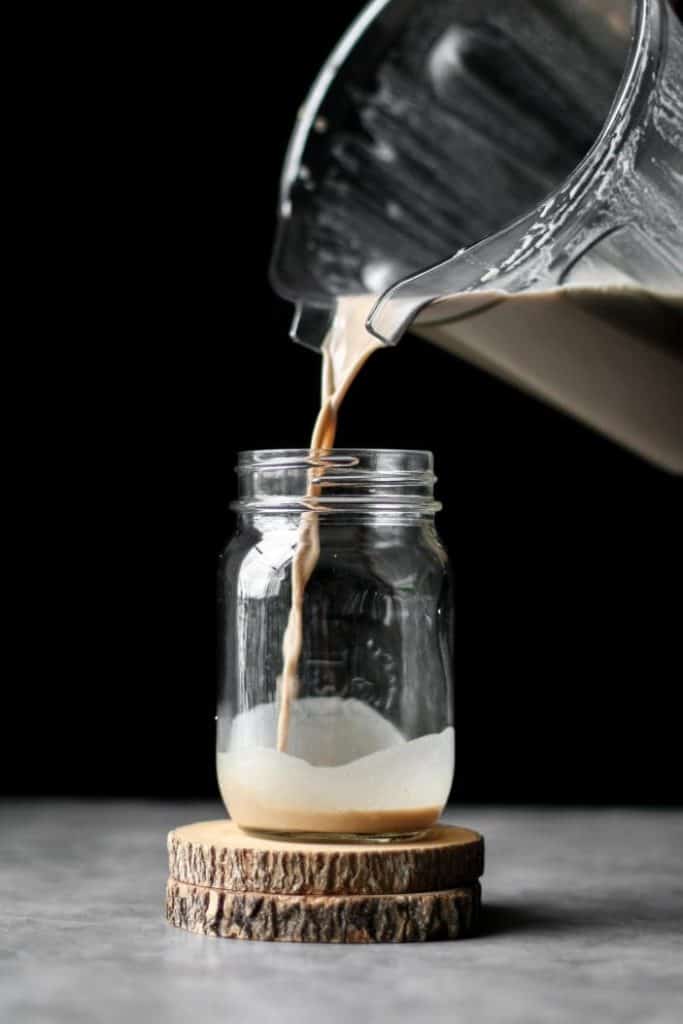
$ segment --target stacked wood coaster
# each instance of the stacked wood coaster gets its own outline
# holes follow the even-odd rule
[[[407,942],[462,938],[476,928],[481,898],[480,878],[484,864],[483,838],[475,831],[439,824],[420,840],[382,844],[350,844],[295,842],[249,836],[228,820],[196,823],[173,830],[168,837],[170,875],[167,887],[166,918],[171,924],[195,933],[230,938],[275,941],[348,943]]]

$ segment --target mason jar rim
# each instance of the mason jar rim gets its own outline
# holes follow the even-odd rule
[[[433,454],[427,450],[413,449],[347,448],[322,449],[284,448],[241,451],[238,455],[237,471],[240,489],[239,499],[230,506],[237,511],[278,512],[300,512],[304,511],[384,514],[394,512],[400,515],[432,515],[442,507],[434,498],[433,491],[436,478],[433,469]]]
[[[427,449],[377,448],[345,448],[337,447],[329,449],[290,448],[255,449],[238,451],[238,464],[236,468],[239,471],[252,465],[275,467],[278,462],[284,466],[303,463],[314,466],[319,459],[329,459],[370,456],[405,456],[424,459],[427,468],[431,469],[433,462],[433,453]]]

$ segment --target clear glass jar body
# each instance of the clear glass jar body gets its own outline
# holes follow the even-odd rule
[[[377,840],[418,834],[438,820],[451,788],[454,760],[451,663],[452,603],[447,557],[435,530],[432,461],[429,452],[336,451],[311,455],[306,451],[242,453],[238,469],[241,480],[238,528],[221,561],[219,576],[220,668],[217,741],[217,768],[220,790],[229,813],[242,828],[258,832]],[[303,517],[314,517],[320,551],[304,592],[297,692],[290,708],[287,748],[277,750],[277,729],[281,706],[282,645],[292,600],[292,566]],[[317,496],[301,501],[314,472]]]

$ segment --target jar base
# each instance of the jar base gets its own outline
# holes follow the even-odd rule
[[[246,827],[238,824],[239,829],[246,834],[261,838],[292,842],[358,844],[370,845],[375,844],[386,844],[404,842],[411,842],[425,838],[431,832],[430,828],[421,829],[408,832],[388,832],[376,834],[345,832],[320,832],[289,830],[269,830]]]

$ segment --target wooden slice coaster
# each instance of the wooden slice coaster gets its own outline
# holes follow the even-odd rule
[[[282,841],[247,835],[228,819],[198,823],[178,828],[168,835],[169,875],[175,882],[230,892],[293,895],[382,895],[408,893],[430,894],[470,886],[482,875],[484,866],[484,839],[474,831],[453,826],[435,825],[423,839],[389,844],[361,844],[355,845]]]
[[[195,933],[230,938],[290,942],[356,943],[417,942],[462,938],[476,927],[481,891],[478,883],[440,892],[406,893],[402,894],[317,896],[228,891],[198,886],[168,879],[166,917],[171,924]]]

